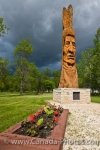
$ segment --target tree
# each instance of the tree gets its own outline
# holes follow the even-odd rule
[[[31,54],[33,49],[32,46],[32,45],[29,40],[25,39],[23,40],[16,46],[15,50],[15,54],[18,58],[21,62],[22,57],[23,58],[26,58]]]
[[[93,58],[93,53],[94,49],[93,48],[89,48],[91,49],[88,49],[83,52],[82,51],[81,57],[78,64],[78,74],[79,78],[78,76],[79,80],[79,87],[82,87],[87,88],[85,87],[90,88],[91,88],[92,82],[92,75],[91,77],[92,73],[92,66],[93,68],[92,64]]]
[[[44,91],[43,85],[44,77],[43,75],[39,70],[37,76],[35,79],[35,86],[34,90],[36,91],[36,94],[43,93]]]
[[[50,79],[51,75],[52,77],[52,73],[50,69],[48,68],[47,68],[42,72],[45,79],[45,80],[48,79],[46,80]]]
[[[55,70],[53,73],[53,80],[56,88],[58,88],[60,79],[60,70]]]
[[[7,82],[8,84],[7,79],[8,74],[7,65],[7,60],[6,60],[2,58],[0,58],[0,90],[2,91],[7,90],[7,85],[8,87]],[[6,33],[8,29],[5,24],[4,21],[4,20],[1,16],[0,19],[0,36],[2,36]]]
[[[0,18],[0,36],[2,36],[6,33],[8,29],[4,22],[4,20],[1,16]]]
[[[30,63],[29,65],[28,56],[32,53],[32,49],[33,49],[31,44],[30,41],[25,39],[26,40],[22,40],[16,47],[15,50],[16,64],[17,64],[16,67],[16,76],[19,83],[20,93],[21,94],[23,94],[24,90],[25,91],[27,84],[29,80],[29,71],[30,73],[29,67]]]
[[[8,61],[6,59],[0,58],[0,90],[2,91],[6,91],[8,88],[8,73],[9,75],[7,67],[8,63]]]
[[[78,64],[78,69],[79,79],[80,87],[87,87],[91,88],[93,93],[94,93],[95,89],[96,90],[100,93],[100,64],[99,66],[100,62],[99,60],[100,58],[100,27],[97,31],[97,32],[94,39],[94,48],[93,48],[88,49],[82,53],[81,58]]]
[[[44,80],[43,83],[44,91],[48,91],[49,92],[53,90],[54,86],[54,82],[51,80]]]
[[[28,82],[27,84],[28,90],[33,91],[38,91],[37,87],[38,88],[39,87],[40,89],[41,85],[37,86],[38,81],[39,81],[38,77],[40,73],[40,72],[36,66],[35,64],[31,63],[30,63],[28,68],[29,68]]]
[[[93,87],[92,85],[93,90],[98,90],[100,94],[100,28],[98,28],[97,32],[94,39],[94,43],[95,47],[93,55],[93,62],[92,66],[93,64],[92,71],[92,75]]]

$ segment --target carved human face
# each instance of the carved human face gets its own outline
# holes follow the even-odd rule
[[[76,49],[75,38],[72,36],[66,36],[65,39],[64,47],[63,54],[63,58],[65,62],[66,62],[68,66],[73,66],[75,63],[75,57]]]

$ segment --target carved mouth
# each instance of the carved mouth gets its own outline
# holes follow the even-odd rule
[[[68,54],[67,57],[68,55],[68,59],[70,59],[74,60],[75,58],[75,56],[71,54],[72,55]]]
[[[73,67],[75,65],[67,62],[68,66]]]
[[[70,56],[70,57],[67,58],[70,59],[74,60],[74,56]]]

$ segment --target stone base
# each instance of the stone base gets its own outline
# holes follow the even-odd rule
[[[54,89],[53,92],[53,101],[55,101],[61,103],[77,103],[81,104],[84,103],[82,104],[90,103],[91,102],[90,89],[76,88],[57,88],[59,89]]]

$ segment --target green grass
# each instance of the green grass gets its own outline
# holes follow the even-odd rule
[[[100,103],[100,96],[92,96],[91,101],[95,103]]]
[[[17,93],[12,93],[14,94],[8,93],[0,93],[0,132],[3,131],[8,128],[12,125],[18,122],[19,122],[27,117],[30,113],[34,113],[35,112],[41,107],[46,104],[47,100],[52,99],[52,94],[33,95],[27,95],[21,96]]]
[[[1,132],[8,128],[14,124],[17,124],[15,123],[19,122],[27,117],[30,113],[34,113],[35,112],[41,107],[46,104],[47,100],[53,99],[52,98],[52,93],[50,94],[34,95],[31,94],[29,95],[20,96],[18,93],[10,93],[4,92],[6,93],[0,93],[0,132]],[[92,96],[92,102],[99,103],[100,103],[100,96]]]

